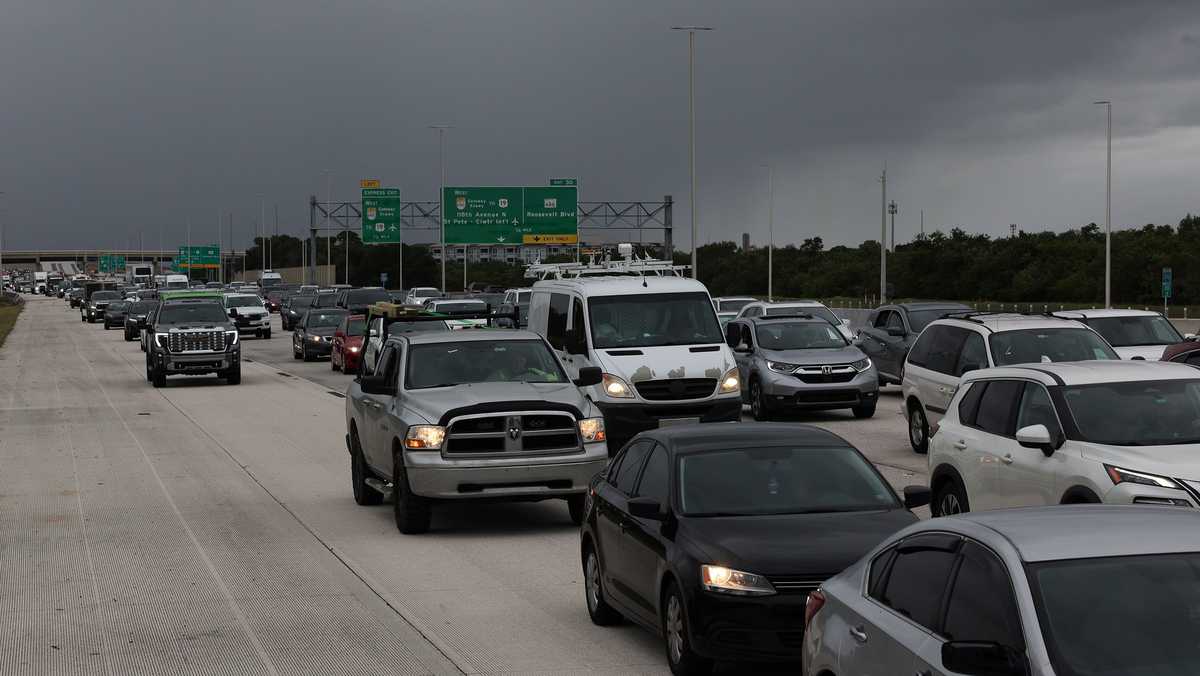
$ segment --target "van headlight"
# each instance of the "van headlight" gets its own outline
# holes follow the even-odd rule
[[[602,376],[602,381],[601,385],[604,393],[608,396],[614,398],[633,398],[634,394],[629,384],[621,378],[612,374],[604,373]]]
[[[409,427],[405,437],[404,446],[409,449],[437,450],[442,447],[445,437],[445,428],[437,425],[414,425]]]
[[[582,438],[585,443],[606,441],[606,433],[603,418],[587,418],[579,420],[578,425],[579,431]]]
[[[740,379],[738,369],[735,367],[726,372],[722,377],[720,382],[719,393],[724,394],[735,393],[740,391]]]

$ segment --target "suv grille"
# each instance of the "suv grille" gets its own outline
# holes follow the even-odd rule
[[[465,417],[452,421],[448,427],[444,449],[445,455],[548,453],[575,452],[581,450],[575,418],[569,414],[556,412],[512,412],[514,413]]]
[[[853,380],[857,373],[853,367],[847,364],[837,364],[839,365],[816,366],[805,366],[795,371],[795,376],[805,383],[810,384],[844,383]],[[824,370],[828,368],[828,373]]]
[[[712,395],[717,385],[717,380],[712,378],[683,378],[679,379],[657,380],[637,382],[635,386],[640,396],[647,400],[658,401],[680,400],[705,398]]]
[[[225,347],[224,331],[187,331],[185,332],[169,332],[167,340],[167,350],[172,353],[179,352],[204,351],[224,351]]]

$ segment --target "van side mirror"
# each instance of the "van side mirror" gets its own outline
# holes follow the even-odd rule
[[[629,512],[632,516],[639,518],[661,521],[666,519],[666,515],[659,500],[649,497],[637,497],[629,500],[627,504]]]
[[[588,366],[590,367],[583,367],[579,369],[578,376],[573,382],[577,387],[587,387],[597,385],[602,382],[602,371],[600,367]]]
[[[1048,457],[1052,455],[1056,449],[1053,439],[1047,427],[1043,424],[1028,425],[1016,431],[1016,438],[1019,444],[1023,447],[1037,449],[1041,450]]]
[[[947,671],[972,676],[1022,676],[1027,672],[1024,658],[1013,649],[994,642],[950,641],[942,645],[941,655],[943,666]]]

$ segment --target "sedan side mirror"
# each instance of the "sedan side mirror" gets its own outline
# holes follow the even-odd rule
[[[578,377],[573,382],[578,387],[587,387],[597,385],[602,382],[603,375],[601,367],[588,366],[590,367],[583,367],[579,369]]]
[[[907,335],[903,328],[895,327],[888,327],[887,330],[887,334],[892,337],[903,337]]]
[[[1016,431],[1016,438],[1019,444],[1023,447],[1037,449],[1041,450],[1048,457],[1052,455],[1056,449],[1054,442],[1048,429],[1044,424],[1037,424],[1026,426]]]
[[[384,375],[371,375],[367,376],[362,376],[359,380],[361,390],[366,394],[381,395],[394,395],[396,391],[394,386],[388,383],[388,378]]]
[[[628,512],[634,517],[660,521],[665,520],[666,516],[659,501],[650,497],[639,497],[628,500]]]
[[[1020,676],[1027,673],[1023,657],[1013,649],[994,642],[950,641],[942,645],[941,655],[943,666],[947,671],[973,676]]]
[[[928,486],[918,485],[910,485],[904,487],[903,492],[905,508],[912,509],[931,504],[931,490]]]

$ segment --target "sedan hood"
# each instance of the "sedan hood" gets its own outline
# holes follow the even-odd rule
[[[918,520],[910,511],[898,508],[892,510],[765,516],[729,517],[681,517],[679,532],[701,550],[697,555],[706,556],[709,562],[767,576],[804,575],[832,575],[842,571],[889,536]]]
[[[802,349],[790,350],[762,350],[763,356],[772,361],[803,365],[846,364],[861,360],[865,357],[864,353],[857,347],[851,345],[839,348]]]
[[[489,382],[485,383],[466,384],[448,387],[420,389],[406,392],[405,404],[409,408],[421,414],[430,422],[438,422],[446,412],[457,409],[488,404],[502,404],[506,402],[552,402],[571,406],[586,417],[591,415],[590,408],[577,387],[570,382],[556,383]]]

